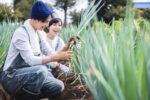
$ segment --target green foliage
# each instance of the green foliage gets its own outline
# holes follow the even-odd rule
[[[55,6],[58,7],[62,8],[64,11],[64,27],[68,26],[67,25],[67,12],[68,8],[73,6],[76,2],[76,0],[56,0],[56,2]]]
[[[124,13],[123,9],[124,11],[124,7],[126,4],[127,0],[101,0],[103,1],[101,2],[106,4],[101,8],[103,9],[99,10],[97,14],[98,20],[102,20],[102,18],[105,22],[110,23],[114,17],[116,19],[124,18]],[[96,0],[96,4],[95,2],[96,5],[99,0]],[[99,8],[101,5],[100,3]]]
[[[65,10],[66,9],[69,7],[71,7],[77,2],[74,0],[56,0],[56,5],[55,6],[59,7]]]
[[[7,22],[3,21],[0,25],[0,55],[1,53],[0,58],[0,68],[4,60],[6,55],[7,55],[8,47],[9,46],[12,35],[16,28],[16,26],[17,28],[19,24],[15,22],[16,23],[12,23],[9,21]]]
[[[84,11],[82,9],[80,12],[74,11],[76,12],[72,12],[71,11],[70,16],[72,16],[72,22],[73,20],[72,24],[77,25],[78,25],[81,19],[81,16]]]
[[[148,82],[150,78],[149,74],[148,76],[149,70],[149,57],[150,45],[147,43],[150,42],[150,38],[148,41],[144,36],[142,36],[140,31],[135,31],[134,23],[126,22],[126,21],[131,19],[127,19],[123,21],[112,22],[112,26],[108,26],[106,27],[105,28],[106,24],[102,22],[97,23],[96,26],[95,31],[93,27],[88,27],[88,30],[83,31],[81,32],[85,32],[81,38],[85,41],[82,46],[81,50],[76,50],[75,55],[76,55],[76,59],[74,59],[74,63],[78,70],[81,75],[83,75],[85,81],[92,93],[96,100],[101,100],[99,99],[106,100],[148,100],[149,88]],[[145,23],[147,28],[144,30],[144,33],[148,33],[149,30],[148,27],[150,27],[150,23],[143,22]],[[139,30],[143,31],[143,27],[139,26]],[[146,36],[150,37],[149,33]]]
[[[24,20],[30,17],[30,13],[33,3],[37,0],[15,0],[14,3],[14,9],[16,16],[17,14],[17,19],[22,20]]]
[[[14,15],[12,9],[12,7],[6,5],[0,4],[0,22],[5,21],[3,20],[7,21],[9,19],[9,20],[13,20],[14,19]],[[9,17],[10,18],[8,18],[8,17]]]
[[[149,94],[150,94],[150,54],[150,33],[149,35],[150,29],[150,24],[148,21],[141,19],[135,20],[134,17],[133,9],[128,6],[126,12],[125,19],[117,20],[117,21],[113,19],[111,26],[103,22],[94,22],[91,27],[89,23],[90,21],[96,13],[95,10],[96,6],[91,5],[85,12],[82,17],[78,27],[70,25],[68,28],[63,29],[61,34],[66,42],[70,36],[75,35],[80,35],[82,45],[81,49],[74,48],[74,52],[75,56],[73,60],[73,65],[78,72],[80,74],[96,100],[149,100],[150,98]],[[3,59],[6,54],[7,49],[10,42],[10,38],[15,28],[19,24],[15,23],[15,24],[3,22],[0,26],[0,64],[2,63]],[[94,7],[91,10],[90,7]]]
[[[18,3],[22,0],[14,0],[13,7],[14,5],[14,9],[17,4]]]
[[[125,17],[125,7],[127,3],[127,1],[132,1],[133,3],[133,0],[102,0],[102,2],[105,2],[105,6],[101,8],[103,9],[99,10],[97,14],[98,20],[103,20],[107,23],[111,23],[114,17],[116,20],[121,19]],[[148,21],[150,18],[150,10],[149,8],[147,9],[136,9],[135,17],[138,18],[142,17],[143,18],[147,19]],[[96,0],[96,4],[97,2],[98,1],[100,0]],[[90,3],[92,0],[89,0]],[[101,5],[100,3],[99,8]]]
[[[150,8],[146,8],[148,9],[138,9],[136,10],[141,10],[142,13],[140,13],[141,15],[140,16],[150,21]]]
[[[149,44],[150,40],[150,36],[149,31],[150,23],[145,20],[136,20],[135,22],[133,8],[131,8],[131,4],[127,6],[125,19],[117,21],[113,20],[111,26],[103,22],[97,22],[93,23],[93,26],[85,27],[87,26],[81,24],[76,28],[70,27],[64,31],[64,35],[67,34],[66,37],[67,37],[73,33],[77,34],[79,30],[77,29],[82,29],[81,33],[79,34],[82,41],[82,45],[81,49],[74,48],[74,53],[75,57],[73,61],[74,66],[78,72],[83,78],[88,87],[94,96],[95,100],[149,100],[150,88],[149,83],[150,85],[150,65],[149,67],[150,61],[149,57],[150,55],[150,46]],[[84,21],[79,23],[86,22],[88,14],[87,12],[83,17]]]
[[[37,0],[14,0],[14,7],[8,6],[9,5],[0,4],[0,22],[5,21],[3,20],[7,21],[9,20],[14,21],[18,20],[19,21],[23,21],[28,18],[29,18],[30,14],[30,10],[31,10],[33,3]]]
[[[102,0],[102,2],[106,2],[108,4],[112,4],[116,6],[120,5],[119,6],[121,5],[124,6],[126,5],[126,1],[128,0]],[[89,0],[87,1],[92,2],[94,0]],[[100,0],[95,0],[97,2]]]

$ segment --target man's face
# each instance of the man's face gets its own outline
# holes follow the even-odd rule
[[[41,31],[42,30],[46,27],[48,26],[49,22],[52,18],[51,16],[47,16],[49,17],[44,21],[38,21],[36,25],[36,29]]]

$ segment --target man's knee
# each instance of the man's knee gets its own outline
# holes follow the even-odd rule
[[[42,90],[42,91],[44,94],[55,95],[61,93],[64,89],[64,83],[62,81],[55,78],[48,78],[44,84]]]
[[[38,75],[39,79],[40,77],[44,79],[47,78],[48,74],[48,71],[46,67],[44,66],[38,66],[37,69],[36,74]]]
[[[40,93],[40,89],[42,88],[43,84],[47,77],[48,76],[48,72],[46,67],[44,66],[32,66],[35,67],[31,69],[33,69],[33,73],[32,71],[29,76],[27,77],[29,77],[26,82],[23,86],[24,89],[31,92],[37,94],[35,93]]]
[[[55,86],[55,87],[56,94],[59,93],[63,92],[64,88],[64,83],[60,80],[56,79]]]
[[[60,80],[59,79],[57,83],[58,91],[61,92],[64,90],[64,83]]]
[[[63,92],[64,88],[64,84],[61,80],[57,80],[55,92],[54,92],[49,96],[47,97],[51,100],[52,99],[56,99],[60,97],[62,92]]]

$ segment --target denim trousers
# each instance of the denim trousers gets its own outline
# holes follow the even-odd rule
[[[50,98],[60,93],[64,90],[64,85],[62,81],[58,79],[55,78],[50,71],[48,71],[47,67],[44,65],[39,65],[35,66],[27,67],[16,69],[15,68],[10,71],[5,71],[3,72],[1,81],[4,88],[8,93],[15,97],[15,95],[19,94],[19,92],[23,90],[24,91],[32,95],[40,96],[41,99],[41,97],[46,98]]]

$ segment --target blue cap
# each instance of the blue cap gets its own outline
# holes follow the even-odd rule
[[[43,20],[47,18],[47,17],[53,13],[53,10],[52,9],[48,7],[49,6],[44,3],[45,2],[39,1],[38,1],[33,5],[31,13],[31,19]]]

